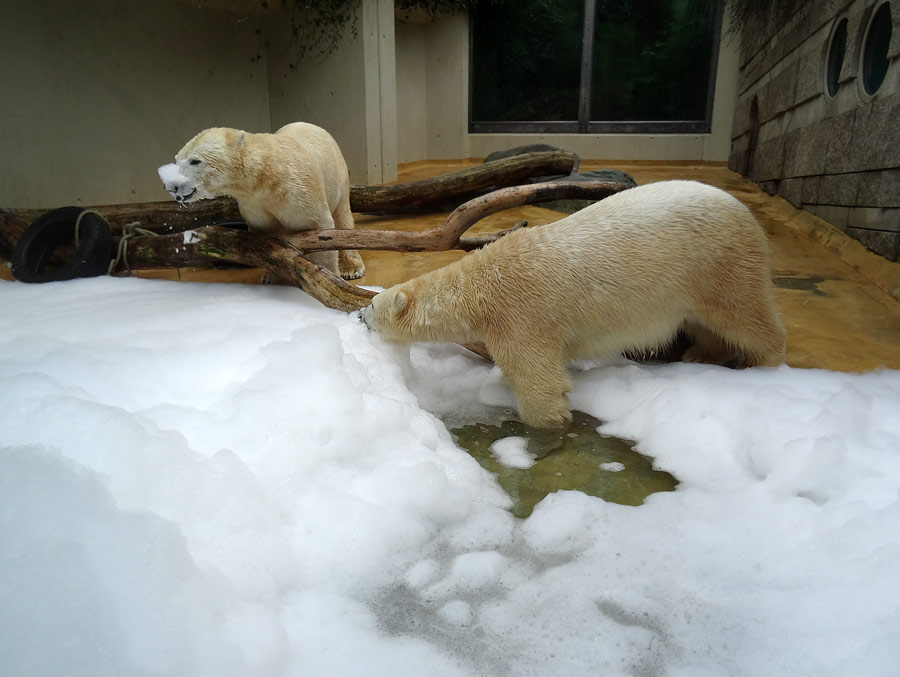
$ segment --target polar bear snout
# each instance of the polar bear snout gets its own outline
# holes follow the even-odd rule
[[[188,202],[197,195],[198,191],[197,187],[194,182],[182,174],[180,170],[176,164],[171,163],[158,168],[158,174],[163,183],[165,190],[171,194],[179,203],[184,203]]]
[[[358,320],[366,326],[369,331],[377,331],[377,322],[375,312],[373,306],[369,305],[359,311],[358,316]]]
[[[184,203],[187,202],[196,195],[197,189],[194,187],[186,185],[178,185],[166,188],[171,195],[180,203]]]

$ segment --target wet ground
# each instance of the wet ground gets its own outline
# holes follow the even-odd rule
[[[748,205],[767,232],[772,249],[777,300],[787,331],[787,363],[793,367],[853,371],[900,367],[900,264],[888,262],[827,224],[760,190],[754,183],[719,165],[640,164],[582,161],[581,170],[608,168],[622,170],[632,175],[639,184],[668,179],[694,179],[726,190]],[[580,413],[569,430],[549,434],[527,429],[512,420],[497,426],[476,424],[452,430],[460,445],[496,476],[514,500],[513,513],[524,518],[548,492],[574,488],[619,503],[639,505],[650,492],[673,490],[677,479],[652,468],[652,461],[632,450],[630,442],[603,437],[594,430],[599,423]],[[407,253],[363,251],[368,272],[359,284],[387,287],[460,258],[463,252]],[[549,223],[566,215],[530,205],[493,215],[476,224],[467,235],[484,234],[507,228],[524,219],[532,226]],[[141,272],[140,276],[202,282],[256,282],[260,277],[257,271],[166,270]],[[420,230],[441,224],[446,214],[389,217],[356,216],[358,228]],[[529,469],[502,466],[489,448],[500,438],[527,437],[529,450],[536,460]],[[473,161],[416,162],[402,169],[401,181],[437,175],[477,163]],[[0,265],[0,278],[10,279],[8,267]]]
[[[517,421],[505,421],[498,425],[478,423],[450,430],[458,444],[469,452],[484,468],[497,475],[499,483],[514,501],[512,513],[524,519],[548,493],[564,490],[579,490],[608,501],[628,505],[640,505],[649,494],[661,491],[673,491],[678,482],[671,474],[653,468],[651,459],[635,451],[632,442],[599,434],[596,429],[602,422],[586,413],[574,411],[572,423],[563,431],[552,431],[530,428]],[[491,448],[498,440],[512,438],[524,438],[533,464],[527,467],[513,467],[503,464]]]

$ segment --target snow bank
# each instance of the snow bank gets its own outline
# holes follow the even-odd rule
[[[619,506],[572,491],[549,495],[524,522],[508,513],[509,499],[490,475],[454,443],[436,414],[455,424],[498,418],[514,401],[498,371],[454,346],[392,347],[370,334],[353,317],[323,308],[294,289],[100,278],[42,285],[0,282],[0,543],[0,663],[8,674],[273,675],[570,675],[574,674],[793,675],[897,674],[900,628],[900,373],[888,371],[857,375],[780,368],[737,372],[699,365],[621,365],[576,372],[573,405],[607,422],[601,431],[630,439],[682,482],[676,492],[653,494],[642,507]],[[524,449],[516,440],[495,444],[494,452],[524,463]]]

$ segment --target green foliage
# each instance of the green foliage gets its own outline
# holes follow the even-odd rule
[[[473,82],[475,90],[473,120],[480,121],[535,120],[572,120],[577,116],[584,0],[521,0],[516,3],[478,8],[474,15],[473,31],[474,55]]]
[[[591,48],[590,120],[616,122],[705,120],[710,61],[714,40],[716,0],[597,0],[593,42]],[[578,120],[584,27],[584,0],[520,0],[515,4],[486,8],[473,14],[473,122],[570,122]]]

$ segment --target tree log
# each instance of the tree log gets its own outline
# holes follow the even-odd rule
[[[498,239],[510,230],[473,239],[461,238],[462,234],[482,218],[513,207],[566,197],[600,199],[624,188],[620,183],[599,182],[559,182],[509,187],[471,200],[453,211],[440,226],[421,232],[357,229],[316,229],[299,233],[268,236],[227,228],[207,227],[172,234],[152,236],[138,235],[126,241],[123,258],[115,268],[115,273],[132,269],[209,266],[211,261],[226,261],[264,268],[284,277],[280,268],[285,262],[278,258],[279,271],[260,263],[257,249],[248,248],[246,257],[244,251],[252,241],[266,242],[267,249],[285,249],[294,253],[338,249],[386,250],[403,252],[424,251],[441,251],[458,248],[468,251]],[[206,244],[201,248],[195,244],[201,240]],[[325,300],[319,298],[326,306],[335,307]]]
[[[567,151],[543,151],[523,154],[430,178],[400,184],[351,187],[350,201],[352,211],[359,213],[378,214],[394,214],[432,211],[448,211],[468,200],[503,187],[521,184],[529,178],[556,175],[569,175],[576,166],[577,154]]]
[[[530,178],[554,174],[568,175],[574,166],[576,155],[566,151],[530,153],[448,173],[437,177],[410,182],[375,186],[353,185],[350,190],[351,210],[357,213],[380,214],[449,211],[470,198],[487,193],[499,187],[517,185]],[[157,202],[98,206],[92,207],[106,218],[115,236],[120,235],[124,225],[136,221],[145,229],[160,233],[173,233],[225,221],[234,222],[243,220],[234,200],[228,196],[181,205],[172,200]],[[0,254],[11,250],[21,231],[8,232],[7,227],[12,213],[16,214],[20,223],[30,224],[49,209],[23,209],[12,212],[0,209],[0,232]]]

